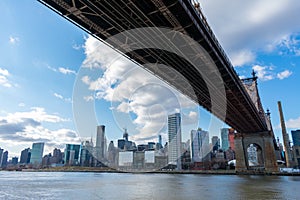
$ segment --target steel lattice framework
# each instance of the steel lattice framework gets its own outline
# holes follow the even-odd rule
[[[133,39],[127,38],[123,40],[109,40],[109,45],[122,52],[128,57],[144,68],[146,63],[157,63],[172,67],[186,79],[193,88],[196,96],[191,95],[185,88],[184,84],[178,80],[167,78],[173,76],[172,72],[158,67],[150,67],[146,69],[165,81],[209,111],[218,117],[222,119],[222,115],[221,111],[226,106],[226,116],[223,120],[239,132],[244,133],[254,133],[266,131],[268,130],[266,122],[248,94],[221,46],[214,35],[200,9],[199,5],[191,0],[86,0],[38,0],[75,24],[100,40],[103,41],[113,36],[132,29],[147,27],[162,27],[174,30],[188,36],[198,42],[206,52],[206,54],[195,52],[195,57],[205,57],[213,62],[217,68],[224,84],[226,99],[226,105],[216,101],[217,109],[212,110],[212,100],[208,88],[214,88],[214,72],[211,71],[209,64],[201,63],[201,69],[211,75],[211,81],[204,81],[202,76],[195,70],[191,64],[181,57],[168,52],[157,49],[141,49],[129,51],[134,43]],[[149,42],[155,39],[159,42],[166,42],[161,40],[150,34],[138,35],[134,36],[137,41]],[[194,48],[183,41],[181,49]]]

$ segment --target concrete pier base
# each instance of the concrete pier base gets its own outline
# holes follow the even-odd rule
[[[272,134],[269,130],[265,132],[255,133],[251,134],[247,133],[248,134],[237,133],[235,136],[235,142],[236,164],[236,172],[244,172],[251,171],[255,170],[265,172],[267,173],[278,172],[278,166],[276,161],[276,157]],[[255,145],[258,150],[258,164],[254,166],[249,165],[249,161],[247,149],[251,144]]]

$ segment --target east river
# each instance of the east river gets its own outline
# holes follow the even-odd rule
[[[187,174],[144,174],[110,173],[63,172],[14,172],[0,171],[0,199],[73,199],[85,199],[134,200],[163,199],[178,200],[193,199],[197,200],[201,199],[206,200],[212,199],[216,200],[221,199],[251,199],[255,200],[262,199],[300,199],[300,176],[295,177],[291,176],[277,176],[215,175]]]

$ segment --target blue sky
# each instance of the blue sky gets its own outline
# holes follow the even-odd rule
[[[123,128],[127,128],[131,138],[139,143],[152,140],[157,141],[157,134],[162,134],[165,142],[167,140],[165,124],[167,115],[180,109],[183,115],[184,129],[183,127],[184,140],[188,139],[190,130],[200,127],[210,131],[212,135],[217,135],[219,129],[225,125],[160,81],[134,65],[71,23],[36,1],[2,0],[0,5],[2,12],[0,37],[0,147],[10,151],[10,156],[19,156],[22,149],[29,147],[36,141],[46,141],[45,153],[51,152],[54,147],[63,148],[65,143],[79,143],[82,138],[95,137],[96,124],[105,124],[108,140],[115,140],[121,137]],[[264,108],[270,108],[273,127],[277,136],[281,136],[277,100],[282,101],[288,131],[300,128],[299,90],[300,80],[299,76],[300,54],[300,2],[296,0],[256,0],[249,2],[234,0],[202,0],[201,4],[208,21],[239,75],[243,77],[249,76],[254,68],[259,78],[259,91]],[[75,98],[80,99],[74,108],[72,103]]]

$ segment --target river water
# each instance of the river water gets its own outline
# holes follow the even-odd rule
[[[300,177],[284,176],[248,176],[226,175],[172,174],[142,174],[108,173],[55,172],[14,172],[0,171],[0,199],[73,199],[83,199],[136,200],[141,199],[145,200],[152,199],[167,199],[176,200],[193,199],[197,200],[222,199],[256,199],[300,199]]]

